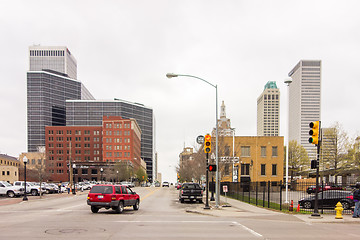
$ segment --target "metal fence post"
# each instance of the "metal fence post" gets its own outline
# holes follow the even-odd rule
[[[255,182],[255,186],[256,190],[255,189],[256,193],[256,207],[258,204],[258,182]]]
[[[266,182],[263,183],[265,183],[263,187],[263,207],[265,207],[265,196],[266,186]]]
[[[270,192],[271,188],[270,185],[270,181],[268,181],[268,208],[270,208]]]
[[[280,181],[280,192],[279,190],[280,194],[280,211],[282,211],[282,181]]]

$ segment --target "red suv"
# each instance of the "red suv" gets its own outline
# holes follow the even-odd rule
[[[94,185],[89,192],[87,200],[87,204],[91,206],[91,211],[96,214],[100,208],[110,209],[111,208],[118,213],[123,213],[124,207],[128,206],[132,206],[134,210],[138,210],[139,208],[140,199],[139,195],[132,191],[129,187],[122,185]]]

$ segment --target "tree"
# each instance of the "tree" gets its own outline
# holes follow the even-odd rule
[[[329,128],[323,129],[322,138],[322,148],[321,146],[322,154],[322,162],[330,171],[335,177],[335,184],[337,184],[337,176],[341,174],[341,168],[345,168],[346,166],[350,166],[352,161],[351,158],[349,159],[348,151],[351,147],[350,141],[348,136],[340,124],[336,122]]]
[[[289,167],[291,179],[292,182],[294,176],[298,174],[305,166],[309,166],[309,158],[306,150],[302,145],[298,144],[296,140],[293,140],[289,142]]]
[[[147,175],[143,168],[139,167],[140,168],[136,171],[135,175],[137,178],[139,182],[139,183],[143,181],[147,181],[148,176]]]

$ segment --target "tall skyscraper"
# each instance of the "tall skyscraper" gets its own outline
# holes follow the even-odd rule
[[[277,87],[276,82],[270,81],[264,86],[264,90],[257,100],[257,136],[279,136],[279,127],[280,121],[279,122],[280,99],[280,92]]]
[[[150,108],[138,103],[134,103],[122,100],[114,100],[66,100],[66,126],[101,126],[102,122],[103,116],[120,116],[125,119],[134,118],[140,126],[141,132],[141,157],[146,163],[147,174],[152,181],[153,174],[154,144],[154,130],[155,126],[154,123],[153,110]]]
[[[90,93],[81,82],[77,80],[76,60],[71,54],[69,50],[65,47],[53,47],[31,46],[29,49],[29,70],[27,73],[27,108],[28,152],[32,152],[37,151],[37,147],[45,145],[45,126],[64,126],[66,123],[66,105],[65,100],[70,99],[94,99]]]
[[[288,76],[293,80],[289,87],[289,140],[295,140],[307,150],[310,159],[315,159],[316,153],[316,149],[314,145],[308,142],[310,129],[309,122],[321,120],[321,60],[302,60],[289,72]]]

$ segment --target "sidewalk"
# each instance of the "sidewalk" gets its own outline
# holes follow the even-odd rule
[[[28,201],[42,200],[55,198],[64,197],[70,197],[74,196],[72,193],[68,194],[67,193],[63,193],[59,194],[60,193],[56,193],[52,194],[44,194],[40,199],[40,196],[35,196],[27,195]],[[16,204],[23,202],[23,196],[21,196],[19,197],[10,198],[6,197],[0,197],[0,206],[2,206]],[[87,191],[83,191],[85,192],[78,191],[77,193],[76,191],[76,195],[81,195],[86,194],[89,192]]]
[[[255,206],[247,203],[232,199],[227,198],[227,204],[230,207],[224,207],[225,199],[222,195],[220,201],[221,203],[219,208],[215,208],[215,202],[208,201],[211,209],[204,209],[204,205],[197,205],[195,208],[191,207],[187,208],[186,212],[199,214],[208,215],[219,217],[232,217],[249,218],[268,219],[292,221],[301,221],[312,224],[313,223],[356,223],[360,224],[360,218],[352,218],[352,215],[343,215],[343,219],[335,219],[335,215],[331,214],[324,214],[320,216],[320,218],[311,217],[311,214],[290,214],[284,213],[277,211]]]

